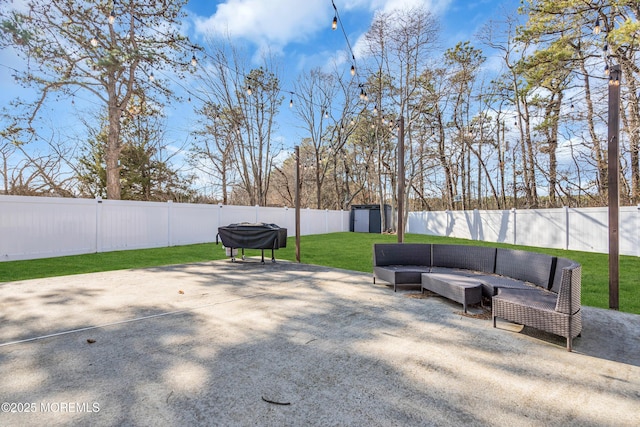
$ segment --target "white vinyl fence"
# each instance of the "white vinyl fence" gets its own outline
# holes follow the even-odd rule
[[[295,208],[280,208],[150,202],[11,196],[0,195],[0,261],[8,261],[100,252],[204,243],[216,241],[217,227],[240,222],[256,222],[273,223],[288,229],[288,236],[295,236]],[[604,253],[608,253],[608,208],[561,208],[539,210],[410,212],[406,232],[523,245]],[[301,212],[301,235],[320,234],[350,230],[350,212],[304,209]],[[640,257],[640,207],[620,207],[620,254]]]
[[[608,253],[608,208],[565,208],[554,209],[519,210],[501,211],[484,211],[478,210],[468,211],[414,212],[409,213],[407,232],[411,233],[435,235],[485,241],[540,247],[604,253]],[[640,206],[635,207],[621,207],[619,214],[619,237],[620,253],[624,255],[640,256]]]
[[[287,229],[289,236],[295,236],[295,208],[280,208],[150,202],[11,196],[0,195],[0,261],[7,261],[134,249],[148,248],[211,242],[215,242],[218,227],[241,222],[256,222],[273,223]],[[300,235],[322,234],[349,230],[349,212],[302,209]]]

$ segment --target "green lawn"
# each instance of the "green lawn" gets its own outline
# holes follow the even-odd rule
[[[221,245],[209,244],[200,244],[174,247],[102,253],[22,261],[0,262],[0,282],[15,281],[35,278],[174,264],[180,264],[226,258]],[[378,242],[397,242],[397,236],[374,234],[345,232],[301,237],[301,262],[365,272],[372,272],[372,244]],[[582,304],[590,306],[608,308],[608,256],[605,254],[507,245],[423,235],[406,234],[405,242],[449,243],[504,247],[530,250],[570,258],[582,264]],[[640,314],[640,257],[620,256],[620,290],[619,299],[621,311]],[[275,252],[277,259],[295,260],[295,238],[289,237],[286,247]],[[251,256],[259,255],[260,251],[247,250],[246,255]],[[270,256],[270,251],[266,251],[265,256]]]

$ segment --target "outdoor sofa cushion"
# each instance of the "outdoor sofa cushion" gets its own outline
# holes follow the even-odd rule
[[[476,271],[490,273],[494,273],[496,254],[496,248],[488,247],[441,244],[434,244],[432,248],[432,266],[437,267],[443,267]]]
[[[549,289],[555,258],[549,255],[520,250],[498,248],[496,255],[495,273],[499,275],[508,277],[526,282],[532,283],[545,289]]]

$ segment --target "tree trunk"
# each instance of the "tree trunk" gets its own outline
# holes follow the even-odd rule
[[[110,97],[110,101],[108,109],[109,120],[108,139],[105,155],[106,169],[106,182],[107,198],[111,200],[121,200],[121,195],[120,170],[119,159],[121,151],[120,135],[121,125],[120,120],[121,110],[115,104],[115,97]]]

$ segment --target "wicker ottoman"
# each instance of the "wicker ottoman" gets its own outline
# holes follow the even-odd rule
[[[421,289],[423,293],[425,289],[462,304],[465,314],[467,311],[467,305],[481,303],[482,297],[482,287],[481,283],[471,277],[459,276],[455,275],[432,273],[423,273],[421,276]]]

